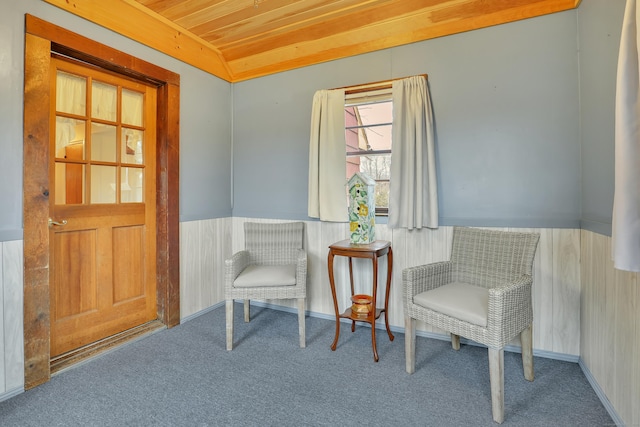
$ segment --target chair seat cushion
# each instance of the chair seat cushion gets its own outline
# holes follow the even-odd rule
[[[233,284],[236,287],[259,287],[282,286],[292,286],[296,284],[296,265],[249,265],[239,274]]]
[[[435,289],[420,293],[414,297],[414,303],[424,307],[438,312],[476,325],[485,327],[487,326],[488,306],[489,293],[488,289],[460,282],[454,282],[442,286]]]

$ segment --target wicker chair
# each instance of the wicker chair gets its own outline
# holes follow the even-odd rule
[[[250,299],[297,299],[299,328],[299,343],[301,348],[305,348],[305,320],[307,256],[303,246],[304,222],[280,223],[252,223],[248,222],[244,224],[245,242],[245,250],[236,253],[225,261],[226,336],[226,349],[233,350],[233,315],[234,299],[244,299],[244,321],[250,322]]]
[[[533,316],[531,294],[533,261],[540,234],[485,230],[462,227],[454,227],[451,257],[449,261],[441,262],[405,269],[403,273],[403,301],[405,317],[405,337],[406,371],[412,374],[415,370],[415,320],[420,320],[451,333],[452,347],[459,351],[461,336],[485,345],[488,349],[493,420],[501,424],[504,418],[504,373],[503,366],[505,345],[520,333],[524,374],[526,380],[533,381],[532,328]]]

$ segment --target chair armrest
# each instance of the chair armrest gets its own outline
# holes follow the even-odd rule
[[[299,285],[306,286],[307,272],[307,252],[303,249],[298,249],[296,253],[296,284]]]
[[[413,297],[418,294],[438,287],[450,282],[453,263],[450,261],[443,261],[404,269],[402,274],[403,280],[403,299],[405,305],[413,303]]]
[[[532,284],[532,277],[529,275],[523,275],[514,281],[489,289],[489,307],[487,325],[490,334],[499,334],[499,339],[506,342],[518,334],[533,321],[532,298],[531,294]]]
[[[230,288],[233,286],[233,283],[237,277],[249,264],[250,259],[249,252],[245,250],[236,253],[230,258],[225,260],[225,287]]]

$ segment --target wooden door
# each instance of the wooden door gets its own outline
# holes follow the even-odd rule
[[[156,291],[155,162],[156,137],[155,132],[156,88],[73,62],[53,58],[51,70],[52,104],[50,164],[50,260],[50,310],[51,319],[50,357],[57,356],[142,324],[157,318]]]

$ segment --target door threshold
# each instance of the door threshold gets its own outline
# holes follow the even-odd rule
[[[158,320],[154,320],[149,322],[95,342],[82,347],[54,357],[50,359],[50,372],[52,376],[70,368],[78,365],[100,355],[118,348],[122,345],[132,342],[152,334],[166,328],[165,324]]]

